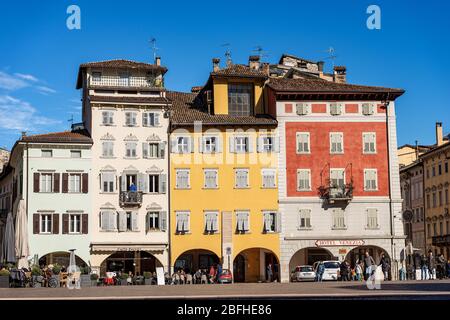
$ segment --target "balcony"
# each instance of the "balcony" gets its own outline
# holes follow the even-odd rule
[[[119,197],[119,201],[121,206],[141,206],[143,197],[143,193],[139,191],[121,191]]]
[[[158,77],[154,77],[134,76],[130,77],[110,76],[103,76],[99,77],[91,77],[89,83],[91,87],[101,87],[124,88],[160,88],[163,86],[162,79]]]
[[[450,234],[446,234],[448,235],[437,236],[433,236],[432,239],[432,245],[435,246],[446,246],[450,245]]]
[[[348,202],[352,200],[353,196],[353,182],[340,186],[323,186],[319,187],[319,193],[321,198],[326,200],[330,203],[338,202],[342,201],[343,202]]]

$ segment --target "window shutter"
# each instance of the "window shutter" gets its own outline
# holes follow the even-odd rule
[[[264,230],[262,231],[266,232],[270,231],[270,219],[271,221],[270,217],[270,213],[266,212],[263,213],[264,217],[264,224],[263,228]]]
[[[122,174],[120,178],[120,179],[121,190],[119,191],[125,192],[127,191],[127,187],[126,176],[125,174]]]
[[[263,149],[263,145],[264,137],[263,137],[259,136],[261,137],[257,137],[257,152],[259,152],[260,153],[264,151]]]
[[[132,212],[131,215],[131,219],[132,231],[137,231],[139,230],[138,225],[138,212]]]
[[[178,153],[177,146],[177,140],[176,138],[172,138],[171,141],[171,147],[170,145],[171,149],[171,153]]]
[[[222,151],[222,147],[221,136],[216,136],[216,153],[221,153]]]
[[[230,153],[234,153],[235,151],[235,137],[231,136],[230,138],[229,136],[229,151]]]
[[[142,173],[138,173],[137,180],[137,191],[144,192],[146,191],[146,181],[145,177],[147,177]]]
[[[125,232],[127,229],[127,221],[126,212],[122,211],[120,211],[119,214],[119,223],[118,228],[119,232]]]
[[[69,214],[63,214],[62,217],[62,234],[68,234],[69,232]]]
[[[247,151],[250,153],[252,153],[254,149],[253,144],[253,139],[250,138],[252,137],[248,137],[246,138],[247,144]]]
[[[205,137],[201,136],[200,138],[199,136],[198,143],[199,152],[202,153],[204,149]]]
[[[166,190],[167,188],[167,175],[165,174],[160,174],[159,179],[159,193],[163,193],[163,194],[167,192]]]
[[[89,215],[87,214],[82,214],[82,234],[88,234],[89,226],[88,227],[88,222],[89,218],[88,220]]]
[[[59,214],[52,214],[52,234],[59,234]]]
[[[142,152],[143,158],[148,158],[149,156],[149,144],[147,142],[143,142],[142,145]]]
[[[53,192],[55,193],[59,193],[60,176],[60,174],[58,173],[54,173],[53,178],[54,178],[53,185]]]
[[[150,228],[150,212],[148,212],[146,213],[145,222],[145,233],[147,234],[149,232]]]
[[[33,234],[39,234],[39,224],[40,220],[39,222],[40,215],[38,214],[33,214]]]
[[[146,112],[145,111],[142,115],[142,126],[146,127],[147,125],[148,127],[148,118],[149,114]]]
[[[67,193],[68,191],[68,173],[63,173],[62,176],[62,193]]]
[[[209,229],[210,223],[210,214],[211,213],[208,212],[204,213],[204,228],[203,226],[204,232],[208,232],[211,230]]]
[[[165,156],[165,144],[164,142],[160,142],[159,145],[158,152],[159,158],[163,159]]]
[[[160,224],[160,230],[162,231],[166,231],[167,229],[167,211],[161,211],[159,214],[160,220],[159,218]]]
[[[159,113],[154,113],[154,126],[159,126],[160,124],[159,117]]]
[[[188,137],[188,152],[193,153],[194,151],[194,139],[192,137]]]
[[[36,172],[36,173],[33,174],[33,191],[36,193],[38,193],[40,188],[39,184],[40,182],[40,174]]]
[[[82,176],[82,192],[84,193],[88,193],[89,188],[89,184],[88,173],[83,173]]]
[[[244,229],[242,230],[246,231],[249,231],[249,214],[247,213],[246,212],[243,216],[244,219],[243,224]]]

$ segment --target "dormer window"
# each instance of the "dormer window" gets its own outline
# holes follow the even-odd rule
[[[253,111],[253,84],[228,84],[228,103],[229,115],[236,116],[248,116],[252,115]]]

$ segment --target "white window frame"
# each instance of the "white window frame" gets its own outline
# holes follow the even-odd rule
[[[376,154],[377,152],[377,137],[376,132],[363,132],[362,135],[362,144],[363,154]],[[374,151],[368,150],[370,151],[366,151],[365,148],[366,139],[365,137],[370,135],[373,135],[373,143]],[[370,146],[371,142],[369,142],[369,144]]]
[[[203,169],[204,183],[204,188],[207,189],[217,189],[219,188],[218,175],[218,169],[213,169],[207,168],[209,169]],[[207,181],[207,173],[208,173],[211,172],[215,173],[215,186],[208,186]]]
[[[51,213],[41,213],[39,216],[39,233],[42,234],[52,234],[53,232],[53,214]],[[45,230],[42,229],[42,225],[44,217],[46,217],[45,222],[46,220],[45,226]]]
[[[250,138],[247,136],[238,136],[234,137],[234,148],[236,153],[248,153],[249,151]],[[244,150],[241,149],[244,148]]]
[[[331,154],[344,154],[344,136],[343,132],[330,132],[329,135],[329,141],[330,149],[329,147],[330,153]],[[341,150],[339,151],[333,151],[333,143],[336,143],[336,149],[339,145],[340,143]],[[337,137],[341,138],[339,142],[333,142],[333,138],[335,138]]]
[[[148,193],[152,194],[156,194],[160,193],[160,190],[159,190],[161,175],[159,174],[148,174]],[[151,191],[151,187],[153,187],[153,191]],[[153,178],[156,177],[158,178]]]
[[[376,208],[367,208],[366,211],[366,229],[373,230],[379,229],[379,223],[378,219],[379,219],[378,209]],[[370,223],[374,221],[376,222],[376,225],[374,226]]]
[[[137,143],[135,142],[131,142],[127,141],[125,144],[125,158],[137,158]],[[128,156],[128,151],[130,151],[129,154]]]
[[[69,234],[81,234],[82,232],[82,214],[80,213],[72,213],[74,214],[69,214]],[[75,224],[78,219],[78,226],[79,230],[74,230]]]
[[[296,110],[296,114],[301,116],[303,115],[307,115],[311,113],[310,103],[296,103],[295,106]]]
[[[299,209],[298,216],[298,229],[301,230],[308,230],[312,229],[311,218],[311,209]],[[302,226],[302,220],[304,220],[304,226]]]
[[[239,211],[235,211],[236,223],[236,231],[240,234],[247,234],[249,233],[251,229],[250,222],[250,211],[246,210],[237,210]],[[242,231],[239,227],[240,218],[238,218],[242,215],[246,215],[246,223],[244,220],[243,224],[243,228]],[[246,231],[245,229],[245,225],[247,225]]]
[[[260,145],[258,145],[258,151],[268,153],[275,152],[276,136],[274,135],[268,134],[267,134],[259,136],[259,137],[258,143],[259,141]],[[269,141],[270,138],[270,143]]]
[[[160,211],[148,210],[147,213],[146,217],[148,220],[148,230],[146,231],[157,231],[161,230],[161,213]],[[150,225],[150,221],[152,221],[152,224],[156,225],[155,224],[156,220],[158,222],[156,226],[151,227]]]
[[[136,127],[137,125],[137,112],[135,111],[125,111],[125,126],[130,127]],[[128,114],[129,116],[130,122],[127,122]]]
[[[340,103],[330,103],[329,106],[330,115],[335,116],[342,115],[343,113],[343,105]],[[335,107],[335,111],[334,109]]]
[[[347,229],[346,218],[345,211],[341,209],[335,208],[337,209],[333,209],[331,214],[332,220],[332,229],[335,230],[343,230]],[[337,220],[338,219],[342,219],[343,225],[338,225],[336,224]],[[338,215],[339,213],[339,216],[335,216]]]
[[[250,188],[250,184],[249,169],[245,168],[237,168],[233,171],[235,171],[235,189],[245,189]],[[245,172],[246,174],[247,181],[245,186],[240,186],[238,183],[238,173],[240,172]]]
[[[191,217],[190,211],[175,211],[176,225],[175,229],[177,234],[184,233],[189,233],[190,231],[190,215]],[[179,230],[178,226],[180,217],[183,217],[183,222],[187,223],[183,226],[183,230]]]
[[[175,169],[175,175],[176,183],[175,188],[178,189],[182,190],[185,189],[190,189],[191,184],[190,181],[190,169]],[[182,173],[183,172],[187,172],[187,186],[180,186],[178,180],[178,173]]]
[[[310,154],[311,152],[310,133],[311,132],[296,132],[296,153],[299,154]],[[304,143],[306,142],[302,142],[302,144],[303,150],[301,151],[299,150],[300,136],[306,136],[307,138],[307,143],[308,151],[304,151]]]
[[[54,182],[54,175],[53,173],[43,172],[39,174],[39,192],[42,193],[51,193],[53,192]],[[47,177],[50,177],[50,181],[49,182]],[[45,180],[42,178],[46,177],[46,179]],[[48,188],[50,189],[48,192]]]
[[[208,234],[215,234],[219,233],[219,211],[215,210],[205,210],[204,213],[204,232]],[[210,224],[211,228],[208,228],[208,217],[210,217],[213,216],[214,218],[214,220],[210,222]],[[215,229],[214,227],[215,225]]]
[[[80,173],[68,173],[68,193],[76,193],[74,194],[81,193],[82,191],[82,174]],[[75,178],[76,177],[80,178],[79,179],[78,184],[75,183],[77,182]]]
[[[311,191],[312,189],[311,184],[311,170],[309,169],[297,169],[297,178],[296,176],[297,184],[297,191]],[[300,188],[300,183],[299,174],[303,172],[303,173],[307,173],[308,177],[308,180],[309,188]]]
[[[346,182],[346,175],[345,168],[330,168],[329,176],[330,178],[330,187],[337,187],[339,188],[345,186]],[[342,172],[343,185],[338,185],[334,186],[332,183],[332,180],[333,172]],[[337,179],[340,180],[342,179]]]
[[[110,110],[105,110],[107,111],[102,111],[102,125],[106,126],[110,126],[114,125],[114,111]]]
[[[279,217],[278,212],[275,211],[265,210],[266,211],[262,211],[263,225],[263,232],[266,233],[274,233],[278,232],[277,227]],[[269,215],[271,216],[271,221],[270,228],[267,228],[266,223],[266,216]],[[273,226],[273,231],[272,229]]]
[[[364,169],[364,191],[378,191],[378,170],[376,169]],[[369,188],[368,190],[366,182],[367,181],[366,177],[368,172],[374,172],[375,176],[375,181],[376,187],[374,188]]]
[[[261,184],[262,188],[267,189],[272,189],[277,187],[277,178],[276,169],[272,168],[263,168],[265,169],[261,169],[261,180],[262,178]],[[273,185],[267,185],[267,179],[266,177],[268,176],[273,176]],[[269,181],[271,180],[270,178]]]
[[[362,103],[361,106],[361,113],[366,116],[373,115],[375,112],[375,105],[372,103]],[[366,107],[368,107],[369,108],[366,113]]]
[[[187,136],[179,136],[175,138],[176,140],[176,153],[182,154],[186,154],[191,152],[191,137]]]
[[[102,141],[102,157],[105,158],[113,158],[114,156],[114,142],[112,141]]]
[[[211,154],[218,153],[219,151],[219,142],[220,136],[214,135],[206,135],[201,137],[202,149],[202,153]],[[209,141],[209,143],[206,142]]]
[[[160,124],[160,114],[157,112],[151,111],[153,112],[147,111],[146,111],[142,113],[142,126],[145,127],[158,127]]]
[[[101,193],[114,193],[116,189],[116,176],[115,172],[111,171],[103,171],[100,173],[101,185]],[[105,176],[109,174],[112,179],[105,179]],[[107,182],[107,189],[105,192],[105,182]],[[112,191],[111,188],[111,181],[112,183]]]

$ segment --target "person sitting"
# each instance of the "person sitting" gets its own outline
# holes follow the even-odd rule
[[[132,192],[137,192],[137,188],[135,184],[132,182],[129,187],[129,191]]]

